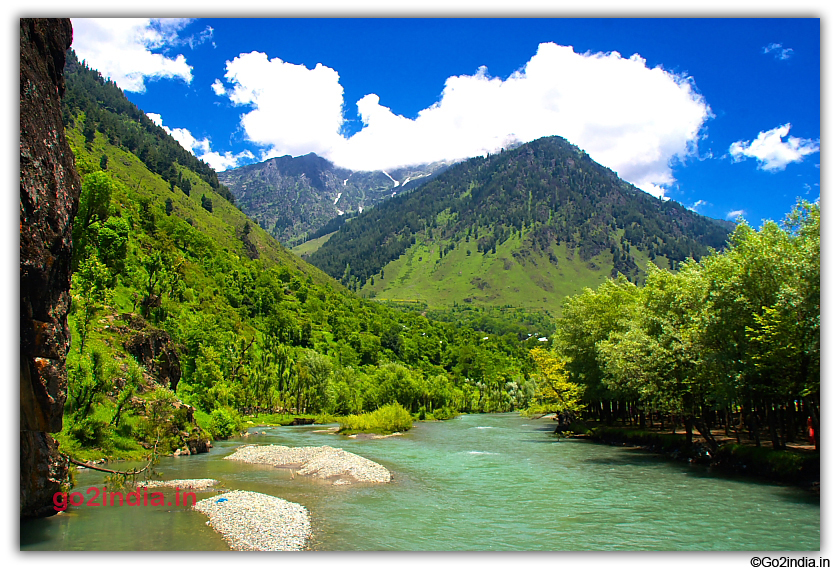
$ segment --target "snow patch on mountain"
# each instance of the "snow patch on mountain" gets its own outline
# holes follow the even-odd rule
[[[388,172],[387,172],[383,170],[382,172],[394,183],[394,187],[396,187],[400,186],[400,182],[397,182],[399,181],[393,179]]]

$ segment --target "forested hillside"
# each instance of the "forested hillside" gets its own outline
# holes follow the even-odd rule
[[[359,299],[325,274],[291,254],[231,203],[229,193],[207,166],[187,153],[124,98],[118,88],[71,57],[67,70],[66,131],[83,184],[75,225],[71,313],[72,345],[68,359],[68,394],[61,449],[81,457],[134,456],[155,445],[160,453],[175,450],[203,451],[208,435],[224,437],[242,426],[243,411],[346,414],[368,412],[395,401],[414,414],[446,417],[458,411],[512,410],[526,402],[533,391],[526,346],[516,334],[487,335]]]
[[[560,137],[549,137],[492,156],[475,158],[451,167],[434,180],[367,211],[347,223],[307,259],[349,287],[383,299],[421,300],[433,305],[462,302],[558,309],[561,298],[621,273],[634,282],[643,283],[648,260],[672,270],[685,258],[699,259],[712,248],[721,249],[734,224],[705,218],[672,201],[661,201],[631,186]]]

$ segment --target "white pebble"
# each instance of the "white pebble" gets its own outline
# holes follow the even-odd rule
[[[225,459],[251,463],[272,465],[278,467],[298,467],[297,474],[308,475],[324,479],[346,480],[345,477],[356,482],[390,482],[391,474],[385,467],[370,460],[344,450],[327,446],[317,447],[291,447],[271,445],[261,446],[241,446]]]
[[[307,509],[301,505],[276,497],[259,493],[237,490],[198,501],[192,508],[209,516],[208,524],[223,536],[233,550],[248,551],[280,551],[303,550],[311,534],[310,518]]]

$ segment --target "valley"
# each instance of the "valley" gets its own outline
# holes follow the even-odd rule
[[[221,490],[248,490],[312,509],[313,530],[305,547],[315,550],[740,550],[819,549],[821,203],[798,200],[783,221],[752,226],[704,217],[679,203],[645,194],[561,136],[547,136],[468,159],[374,171],[342,169],[314,153],[276,157],[218,173],[127,99],[119,86],[75,55],[70,22],[21,19],[21,549],[224,550],[229,546],[190,508],[94,509],[71,502],[55,517],[54,495],[92,485],[122,489],[160,478],[213,478],[220,488],[199,491],[223,513]],[[224,461],[236,448],[262,444],[340,446],[379,463],[388,474],[374,488],[325,474],[323,482],[305,481],[297,463],[254,465]],[[255,519],[230,517],[259,535]]]

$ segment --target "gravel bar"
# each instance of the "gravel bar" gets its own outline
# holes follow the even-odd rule
[[[147,481],[137,486],[150,488],[161,487],[167,487],[194,490],[207,490],[219,486],[219,481],[214,479],[176,479],[178,480],[158,481]]]
[[[223,536],[233,550],[244,551],[290,551],[303,550],[311,532],[310,518],[307,509],[301,505],[274,496],[253,492],[236,490],[198,501],[192,508],[207,515],[209,519],[209,525]]]
[[[323,479],[334,479],[334,484],[346,484],[354,482],[363,482],[386,483],[391,481],[391,473],[383,466],[365,458],[341,449],[327,446],[317,447],[290,447],[273,445],[259,446],[248,445],[239,448],[225,459],[257,464],[271,465],[276,467],[297,468],[297,474],[308,475]]]

